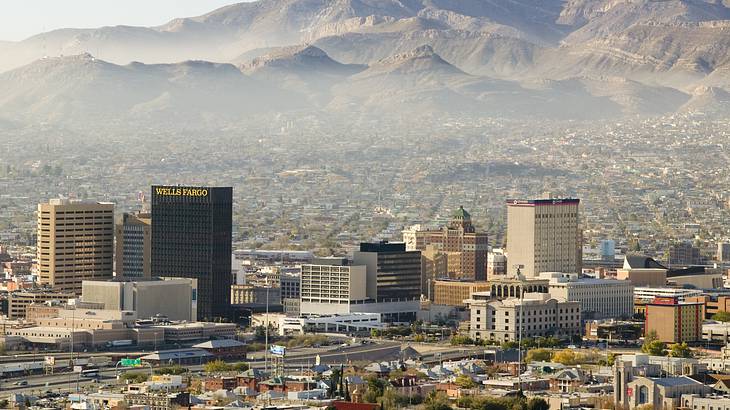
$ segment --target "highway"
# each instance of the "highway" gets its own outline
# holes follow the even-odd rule
[[[376,361],[397,359],[401,344],[397,342],[384,341],[375,344],[359,345],[354,345],[346,347],[300,348],[290,349],[285,361],[286,369],[296,370],[310,367],[315,364],[316,356],[320,355],[321,363],[333,365],[345,364],[349,361]],[[7,392],[28,393],[38,393],[48,391],[59,393],[73,392],[86,389],[93,390],[101,386],[117,384],[115,368],[100,369],[98,383],[91,379],[79,377],[77,373],[66,373],[50,375],[34,375],[4,379],[0,383],[0,395]],[[263,369],[265,365],[263,358],[263,352],[257,352],[251,355],[248,362],[252,368]],[[191,373],[203,372],[203,365],[184,365]],[[149,372],[148,366],[133,370],[137,372]],[[19,381],[27,381],[29,385],[23,386],[13,385]]]

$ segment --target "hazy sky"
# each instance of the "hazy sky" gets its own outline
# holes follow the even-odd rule
[[[247,0],[0,0],[0,40],[21,40],[38,33],[59,28],[86,28],[110,25],[133,25],[148,26],[159,25],[177,17],[188,17],[203,14],[221,6]]]

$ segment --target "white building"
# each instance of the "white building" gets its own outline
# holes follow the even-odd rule
[[[377,313],[351,313],[353,314],[340,315],[314,316],[305,318],[279,317],[278,329],[279,335],[298,334],[302,334],[307,332],[342,333],[349,334],[355,332],[368,332],[373,329],[379,330],[384,328],[385,324],[381,322],[381,315]]]
[[[543,293],[525,293],[523,299],[513,298],[501,300],[491,300],[488,292],[476,292],[468,302],[471,315],[470,328],[471,337],[475,339],[484,339],[500,341],[518,341],[521,325],[523,338],[544,336],[568,337],[581,333],[580,303],[552,297]]]
[[[672,288],[650,287],[634,287],[634,298],[637,299],[647,301],[652,301],[657,297],[662,297],[679,298],[680,301],[689,296],[699,296],[703,294],[703,290],[693,289]]]
[[[300,311],[302,316],[313,315],[321,315],[344,314],[350,313],[350,304],[362,304],[367,298],[367,275],[365,266],[345,266],[343,260],[339,258],[323,258],[315,260],[317,264],[306,264],[302,266],[300,293],[301,300]]]
[[[570,274],[549,272],[540,274],[541,279],[549,279],[549,292],[552,297],[579,302],[581,306],[582,319],[623,318],[629,318],[633,316],[634,298],[634,286],[628,281],[624,281],[607,279],[581,278],[576,274]]]

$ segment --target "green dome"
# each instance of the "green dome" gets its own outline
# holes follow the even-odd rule
[[[471,218],[470,214],[462,207],[464,206],[461,206],[452,214],[452,218],[466,220]]]

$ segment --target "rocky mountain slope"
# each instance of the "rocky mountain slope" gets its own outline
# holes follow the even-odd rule
[[[478,115],[529,115],[533,113],[581,118],[634,114],[719,113],[710,105],[721,104],[730,90],[730,9],[727,1],[713,0],[263,0],[227,6],[198,17],[179,18],[157,27],[114,26],[95,29],[63,29],[37,35],[20,42],[0,42],[0,83],[7,92],[0,96],[0,105],[6,118],[54,121],[86,115],[90,118],[113,117],[113,112],[143,118],[183,117],[230,118],[254,112],[276,112],[292,109],[383,112],[406,108],[435,112],[462,112]]]

